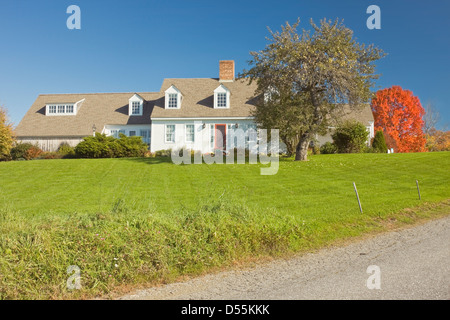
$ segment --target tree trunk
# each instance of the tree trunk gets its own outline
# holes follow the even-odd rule
[[[303,136],[302,136],[298,144],[297,143],[296,152],[295,161],[307,161],[307,159],[308,147],[310,143],[310,139],[307,138],[309,137]]]

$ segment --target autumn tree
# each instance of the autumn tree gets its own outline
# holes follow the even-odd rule
[[[249,63],[252,68],[243,71],[240,76],[257,82],[257,94],[265,97],[257,103],[254,115],[257,122],[269,129],[280,129],[280,137],[288,135],[295,147],[295,160],[307,160],[307,152],[309,144],[324,127],[326,121],[336,120],[339,116],[335,110],[346,105],[352,110],[360,108],[363,103],[369,102],[372,94],[370,90],[372,83],[378,76],[374,74],[375,68],[373,63],[384,55],[381,50],[372,45],[366,46],[355,41],[352,30],[347,28],[338,20],[333,22],[323,19],[318,27],[311,19],[312,32],[305,30],[297,34],[298,21],[292,26],[287,21],[280,32],[273,32],[269,29],[270,34],[269,43],[262,51],[250,52],[252,59]],[[268,121],[281,115],[284,126],[276,121]]]
[[[9,160],[10,158],[10,151],[13,145],[14,141],[14,137],[12,124],[8,121],[6,109],[0,106],[0,161]]]
[[[450,151],[450,131],[444,131],[435,129],[437,128],[432,127],[428,132],[426,135],[426,147],[428,151]]]
[[[425,138],[423,130],[424,123],[423,118],[425,112],[418,98],[409,90],[405,90],[398,86],[392,87],[377,91],[375,96],[372,100],[371,105],[375,121],[374,125],[376,130],[383,130],[386,136],[386,142],[389,148],[393,148],[397,152],[420,152],[425,151]]]

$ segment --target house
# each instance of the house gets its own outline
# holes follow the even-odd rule
[[[235,67],[232,59],[219,62],[219,78],[198,78],[164,79],[159,92],[99,93],[81,94],[40,94],[15,130],[19,140],[36,144],[44,151],[56,151],[62,142],[74,146],[85,137],[98,132],[117,137],[122,133],[128,136],[141,136],[152,152],[159,150],[189,148],[207,153],[222,147],[228,149],[237,146],[238,140],[237,132],[243,132],[247,143],[256,137],[249,132],[254,132],[256,125],[251,114],[256,102],[255,94],[256,83],[249,84],[247,79],[235,79]],[[373,116],[368,107],[358,118],[366,125],[373,137]],[[318,137],[321,143],[331,140],[330,136]]]

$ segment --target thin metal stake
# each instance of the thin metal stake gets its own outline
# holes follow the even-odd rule
[[[416,184],[418,192],[419,198],[419,200],[421,200],[421,196],[419,187],[418,180],[416,180]]]
[[[354,181],[353,183],[354,189],[356,194],[360,210],[361,214],[363,212],[362,209],[358,193],[355,183]]]

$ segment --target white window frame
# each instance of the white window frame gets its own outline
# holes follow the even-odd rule
[[[185,124],[185,142],[188,143],[194,143],[195,141],[195,125],[193,124]],[[191,127],[192,127],[192,140],[188,140],[188,126]]]
[[[49,105],[48,108],[49,114],[57,114],[57,106],[55,105]]]
[[[167,108],[170,109],[178,109],[178,94],[176,93],[169,93],[168,96],[168,104]]]
[[[141,110],[141,102],[137,101],[132,101],[131,104],[131,115],[140,115],[142,113]]]
[[[215,89],[214,92],[214,108],[217,109],[229,109],[230,107],[230,99],[231,93],[230,95],[230,90],[227,88],[222,84],[220,84],[220,86]],[[222,95],[220,94],[225,94],[225,100],[226,98],[225,105],[226,106],[219,106],[219,95]]]
[[[74,115],[76,114],[76,110],[75,103],[53,103],[51,104],[47,104],[46,107],[46,115],[49,116],[59,116],[70,115]],[[71,108],[71,112],[67,112],[67,111],[69,107]]]
[[[172,86],[168,88],[165,92],[165,109],[175,110],[181,108],[182,96],[181,92],[173,85]],[[176,107],[171,106],[170,99],[171,95],[176,95]]]
[[[143,107],[144,99],[140,96],[138,94],[134,94],[129,100],[129,110],[128,112],[129,116],[142,116],[143,114]],[[139,110],[136,114],[136,112],[134,112],[134,108],[137,103],[139,103]]]
[[[165,130],[164,137],[165,143],[175,143],[175,139],[176,125],[174,124],[165,124]],[[173,140],[167,140],[168,128],[168,126],[173,126],[173,132],[171,133],[173,136]]]

